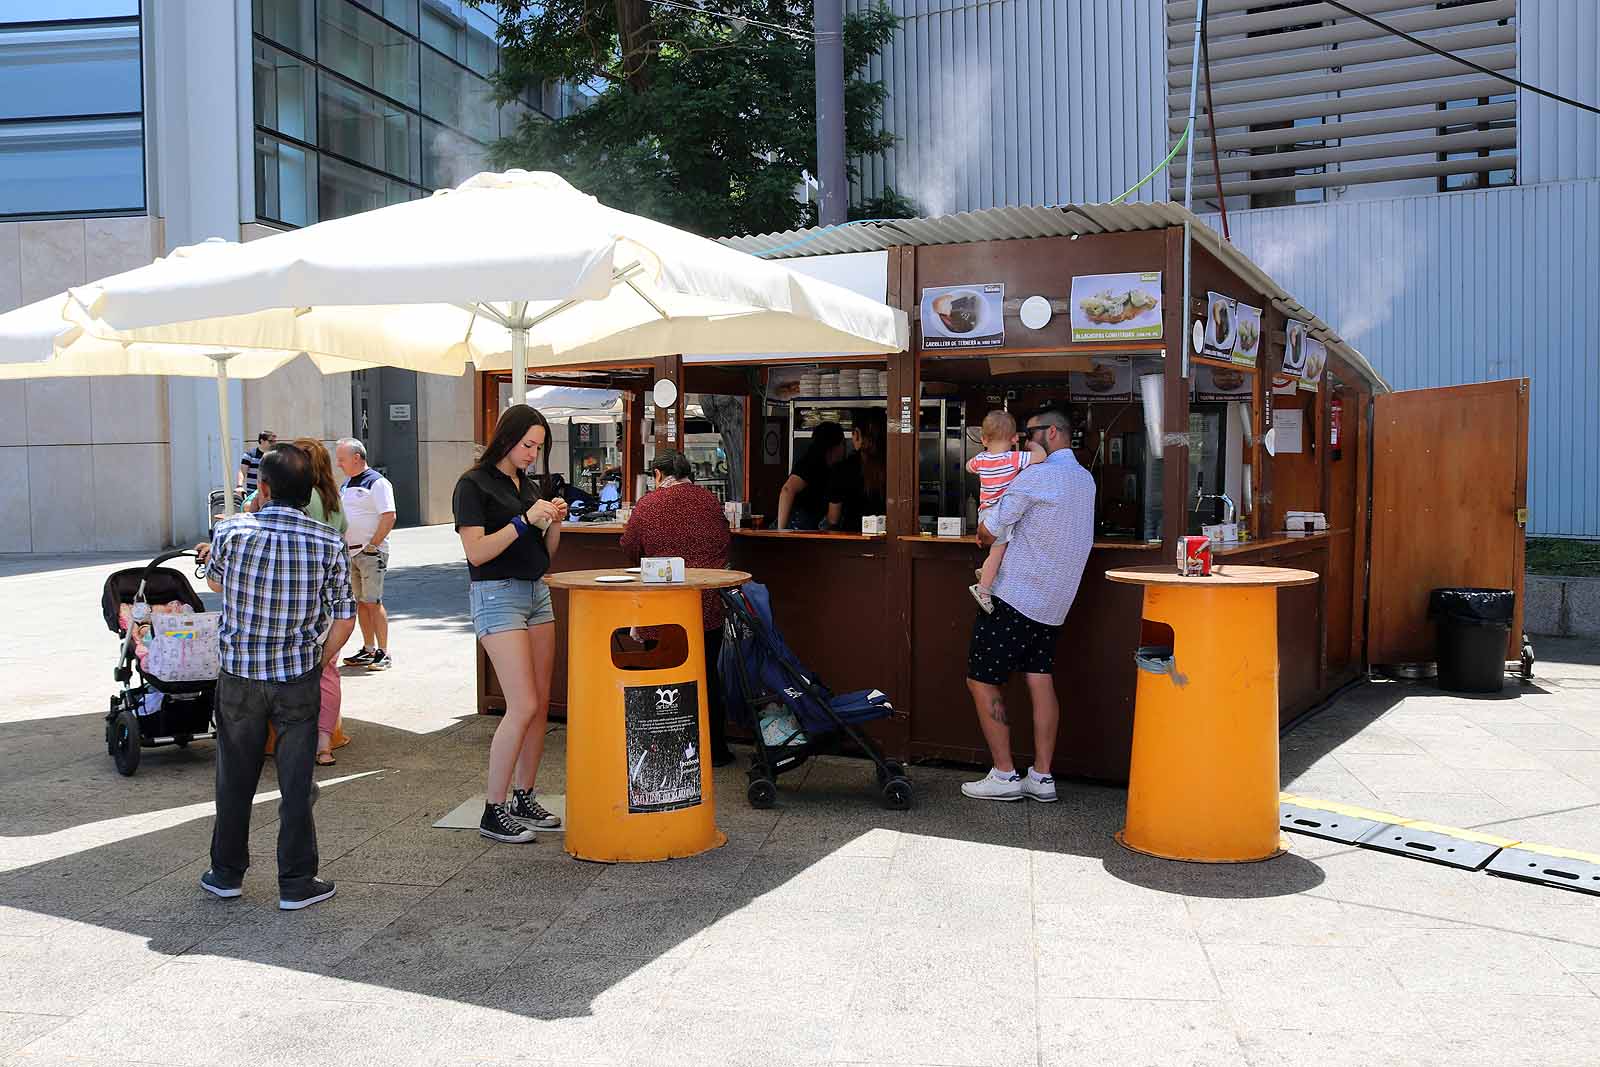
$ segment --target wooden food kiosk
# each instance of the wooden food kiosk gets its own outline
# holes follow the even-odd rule
[[[770,521],[803,426],[872,406],[887,412],[887,533],[810,533],[737,529],[727,563],[771,588],[775,617],[793,651],[834,689],[883,688],[905,714],[872,727],[896,759],[988,762],[965,684],[966,648],[976,608],[967,590],[982,555],[974,542],[976,479],[945,492],[951,467],[977,451],[977,428],[988,410],[1005,407],[1021,422],[1045,405],[1069,412],[1077,458],[1097,479],[1096,541],[1078,597],[1062,631],[1056,678],[1063,711],[1055,773],[1111,781],[1127,779],[1141,613],[1139,590],[1107,581],[1106,570],[1172,563],[1178,538],[1227,519],[1224,492],[1235,507],[1240,537],[1215,549],[1224,561],[1314,571],[1319,581],[1279,592],[1280,722],[1285,728],[1376,665],[1432,660],[1432,630],[1424,615],[1431,587],[1496,586],[1519,594],[1511,642],[1520,640],[1528,394],[1526,380],[1395,393],[1360,353],[1244,256],[1177,204],[998,208],[964,215],[727,240],[810,273],[811,259],[864,255],[882,271],[881,295],[910,316],[912,349],[883,359],[687,361],[682,357],[537,372],[536,382],[597,385],[622,391],[625,403],[624,495],[635,493],[649,428],[661,447],[681,447],[685,393],[744,397],[743,485],[728,488]],[[554,567],[560,571],[622,565],[619,524],[568,525]],[[879,394],[789,397],[799,366],[866,371],[854,380],[886,385]],[[677,407],[644,417],[647,386],[664,377],[679,385]],[[479,440],[486,441],[506,376],[484,374]],[[565,713],[565,636],[557,593],[558,647],[552,713]],[[503,708],[490,668],[479,650],[479,711]],[[1290,513],[1320,513],[1327,528],[1290,531]],[[1020,757],[1032,743],[1026,715],[1012,729]],[[936,535],[938,518],[961,520],[963,537]],[[1023,683],[1013,679],[1011,699],[1023,707]]]

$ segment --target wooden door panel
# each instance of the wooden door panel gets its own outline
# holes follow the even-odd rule
[[[1372,528],[1368,659],[1372,664],[1433,661],[1435,632],[1426,617],[1429,590],[1440,587],[1495,587],[1515,590],[1517,601],[1507,656],[1518,651],[1521,631],[1523,582],[1523,531],[1516,514],[1526,503],[1528,384],[1525,378],[1471,385],[1385,394],[1375,398],[1373,427]]]

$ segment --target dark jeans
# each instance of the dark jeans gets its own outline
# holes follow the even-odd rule
[[[248,839],[253,802],[265,756],[266,732],[269,720],[276,732],[275,755],[281,800],[279,809],[278,862],[280,893],[304,891],[318,872],[319,859],[312,810],[313,769],[317,740],[321,668],[288,682],[257,681],[221,672],[216,691],[217,752],[216,761],[216,814],[211,850],[211,869],[232,886],[240,883],[249,864]]]
[[[707,686],[706,705],[711,734],[710,741],[712,756],[719,756],[729,751],[726,736],[727,720],[718,665],[725,631],[720,627],[705,631],[704,639],[705,655],[705,674]]]

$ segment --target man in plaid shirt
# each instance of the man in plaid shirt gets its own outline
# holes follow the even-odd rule
[[[248,835],[254,794],[259,783],[269,720],[276,731],[276,760],[281,797],[278,849],[280,909],[297,910],[333,896],[334,884],[317,878],[318,854],[312,811],[313,774],[322,670],[349,638],[356,616],[342,536],[303,513],[313,488],[310,458],[292,445],[279,445],[261,459],[259,494],[263,502],[257,513],[241,515],[219,524],[209,553],[208,583],[223,598],[220,634],[221,673],[216,692],[217,753],[216,814],[209,869],[201,880],[203,889],[222,898],[239,898],[248,858]]]

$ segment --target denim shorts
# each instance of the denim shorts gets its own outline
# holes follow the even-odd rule
[[[501,580],[471,581],[469,595],[472,620],[478,639],[494,634],[554,622],[554,614],[550,591],[542,580],[505,579]]]

